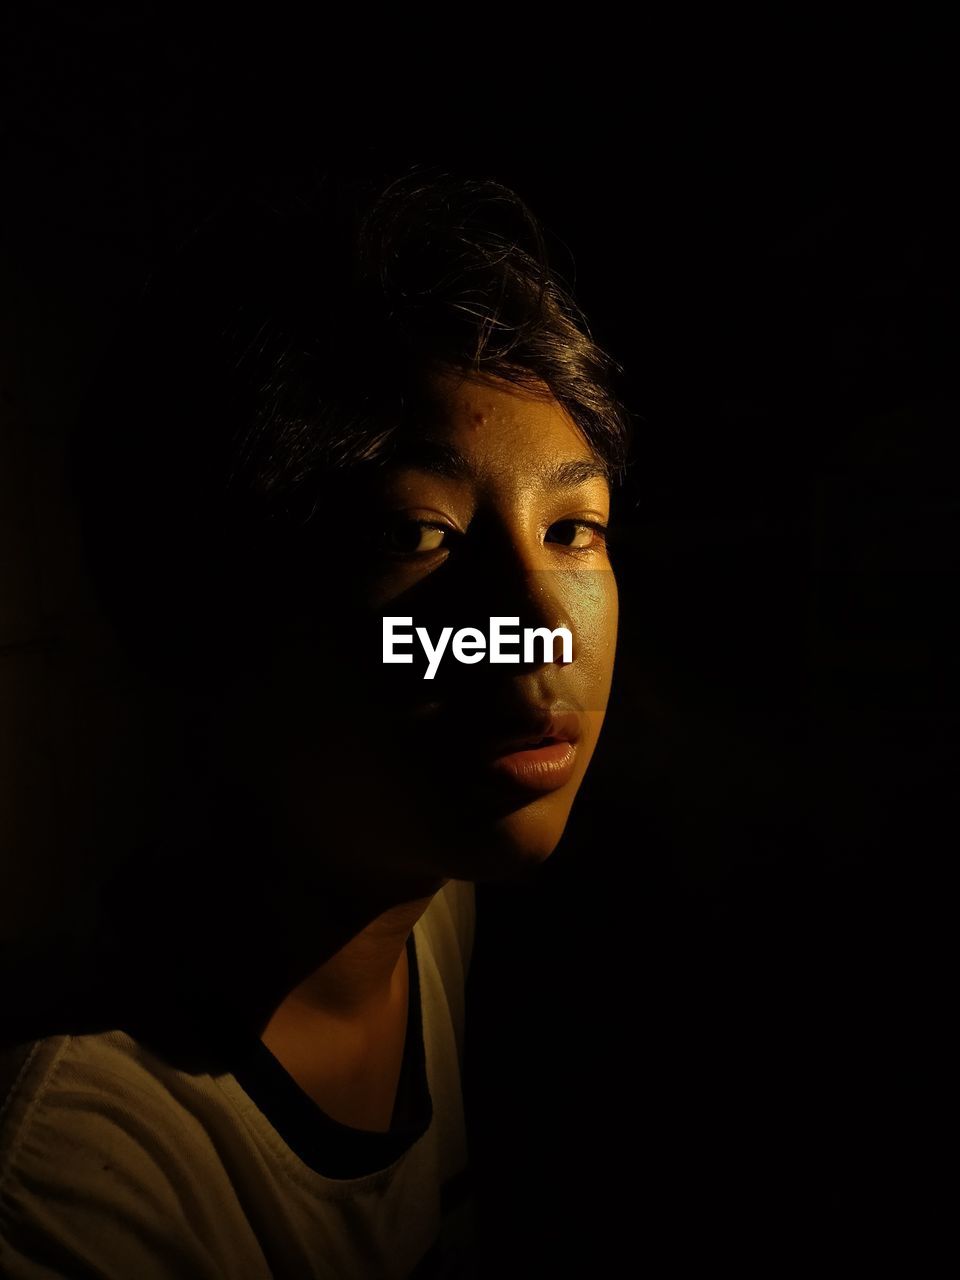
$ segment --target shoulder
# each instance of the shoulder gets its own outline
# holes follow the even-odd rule
[[[122,1277],[136,1274],[142,1278],[214,1275],[205,1249],[193,1232],[184,1206],[191,1193],[184,1174],[196,1160],[200,1176],[205,1162],[203,1129],[152,1071],[136,1043],[122,1031],[77,1036],[57,1035],[4,1050],[2,1058],[8,1090],[0,1112],[0,1273],[11,1278],[87,1274]]]

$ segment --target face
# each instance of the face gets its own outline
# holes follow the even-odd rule
[[[603,532],[610,518],[610,492],[604,469],[567,413],[546,391],[540,397],[501,380],[483,380],[450,372],[432,376],[423,413],[386,466],[350,491],[334,524],[328,559],[318,559],[313,593],[323,605],[318,624],[286,648],[271,679],[232,730],[279,820],[284,847],[295,851],[301,873],[332,871],[359,880],[499,879],[543,861],[557,846],[597,744],[611,688],[619,601]],[[412,638],[394,649],[412,662],[383,662],[383,617],[410,618],[396,629]],[[502,649],[515,661],[490,662],[491,617],[513,619],[503,630],[520,638]],[[569,653],[558,636],[524,651],[523,632],[539,628],[570,631]],[[434,650],[448,628],[447,646],[427,680],[428,658],[418,627]]]

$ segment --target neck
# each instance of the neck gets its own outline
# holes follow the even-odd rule
[[[347,1018],[359,1015],[389,999],[397,983],[407,941],[416,922],[427,908],[434,896],[430,894],[398,902],[375,915],[336,950],[324,959],[288,992],[281,1004],[302,1012],[324,1012]]]

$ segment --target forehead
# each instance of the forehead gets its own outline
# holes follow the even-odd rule
[[[445,371],[431,375],[428,381],[429,427],[450,439],[455,438],[460,448],[493,453],[513,450],[553,452],[559,449],[585,457],[593,456],[571,416],[556,400],[545,386],[540,394],[498,378],[484,378]]]
[[[466,471],[481,477],[533,475],[547,468],[553,469],[558,462],[579,463],[584,480],[607,471],[568,412],[545,387],[539,393],[501,379],[446,371],[430,375],[424,390],[423,406],[406,438],[406,447],[401,447],[397,462],[449,474]]]

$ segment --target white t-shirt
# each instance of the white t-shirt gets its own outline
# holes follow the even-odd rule
[[[106,1280],[383,1280],[473,1275],[474,1203],[470,1190],[461,1084],[464,1031],[464,989],[474,936],[474,886],[449,880],[414,926],[407,945],[411,976],[408,1027],[394,1126],[388,1134],[366,1133],[340,1125],[321,1112],[259,1040],[229,1074],[191,1073],[175,1068],[120,1029],[82,1035],[52,1035],[25,1045],[23,1064],[0,1114],[0,1274],[7,1280],[96,1277]]]

